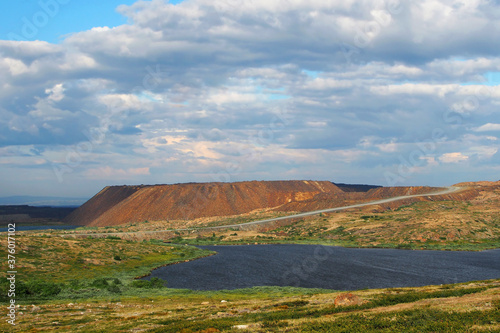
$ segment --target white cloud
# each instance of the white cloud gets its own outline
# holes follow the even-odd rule
[[[388,68],[388,72],[390,73],[397,74],[401,74],[411,76],[415,76],[423,74],[424,71],[418,67],[410,66],[399,64]]]
[[[64,62],[60,65],[60,70],[66,71],[89,70],[97,67],[97,63],[95,59],[87,55],[78,53],[68,53]]]
[[[100,102],[106,106],[110,110],[114,113],[132,109],[140,109],[147,108],[148,101],[141,100],[140,97],[133,94],[107,94],[99,97]]]
[[[418,95],[416,94],[425,95],[436,95],[440,97],[444,97],[447,93],[458,91],[460,85],[454,84],[443,85],[425,84],[418,84],[404,83],[406,84],[393,85],[379,86],[375,86],[371,87],[371,92],[382,95],[403,94]]]
[[[474,131],[479,132],[499,131],[500,131],[500,124],[494,123],[488,123],[474,129]]]
[[[258,97],[254,94],[246,93],[245,94],[233,91],[220,91],[212,93],[208,100],[209,102],[217,104],[238,103],[249,103],[257,101]]]
[[[310,127],[325,127],[329,124],[327,122],[323,121],[310,121],[306,122],[306,125]]]
[[[396,152],[398,149],[398,144],[394,141],[396,140],[391,140],[391,142],[390,143],[382,144],[378,144],[377,147],[383,152]]]
[[[440,156],[439,159],[442,163],[457,163],[468,160],[470,158],[469,157],[459,152],[456,152],[452,153],[447,153]]]
[[[57,102],[62,100],[64,97],[64,90],[63,84],[59,83],[60,84],[57,84],[51,88],[45,90],[45,93],[49,95],[48,100]]]
[[[14,76],[22,74],[28,72],[28,68],[22,61],[15,59],[8,58],[4,58],[2,62],[6,63],[11,74],[12,75]]]
[[[331,89],[348,88],[352,87],[352,82],[350,82],[346,80],[340,81],[342,80],[326,79],[320,78],[316,78],[311,81],[306,83],[307,84],[303,87],[306,89],[310,89],[321,90]]]

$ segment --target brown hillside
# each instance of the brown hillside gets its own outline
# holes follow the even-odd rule
[[[74,225],[86,225],[103,215],[110,209],[142,188],[142,186],[110,186],[106,187],[85,203],[80,207],[74,211],[64,219],[64,222]]]
[[[337,193],[333,196],[326,193],[321,193],[317,195],[309,200],[290,202],[275,209],[277,211],[286,211],[290,212],[297,211],[308,211],[324,209],[349,205],[369,201],[400,196],[428,193],[438,190],[438,188],[423,186],[416,187],[381,187],[373,188],[365,192],[354,192],[350,191],[341,193]],[[393,205],[397,207],[406,201],[398,201],[387,205]],[[408,201],[420,199],[418,198],[406,199],[409,200]]]
[[[289,203],[311,200],[321,194],[331,198],[344,192],[331,182],[325,181],[251,181],[232,183],[194,183],[167,185],[133,186],[114,186],[106,187],[65,219],[67,224],[94,226],[105,226],[118,225],[133,222],[188,219],[213,216],[225,216],[243,214],[257,209],[272,208]]]

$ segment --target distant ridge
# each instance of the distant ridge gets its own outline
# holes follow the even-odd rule
[[[0,197],[0,205],[24,205],[37,206],[68,207],[77,207],[81,205],[89,199],[87,198],[60,197],[40,196],[10,196],[6,197]]]
[[[332,183],[341,189],[345,192],[368,192],[369,190],[382,187],[383,186],[376,185],[356,184],[335,183],[334,183],[334,182]]]
[[[34,222],[38,219],[53,219],[59,221],[63,219],[76,209],[75,207],[63,207],[65,206],[57,207],[40,206],[18,205],[0,205],[0,221],[4,221],[3,222],[11,220],[18,222]]]

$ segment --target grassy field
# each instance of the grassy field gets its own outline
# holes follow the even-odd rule
[[[203,292],[168,288],[168,281],[157,280],[152,282],[133,279],[148,273],[151,268],[213,254],[190,246],[169,244],[157,241],[140,242],[117,239],[113,237],[101,239],[76,239],[27,233],[17,238],[17,324],[14,328],[4,321],[0,324],[0,331],[125,332],[219,332],[227,331],[250,332],[438,332],[492,332],[500,330],[500,280],[479,281],[452,285],[356,291],[348,293],[330,290],[269,287],[260,287],[228,291],[211,291]],[[2,302],[6,302],[6,283],[1,283]],[[4,250],[0,255],[7,257]],[[4,266],[2,272],[8,271]]]
[[[135,242],[111,238],[107,239],[68,239],[57,236],[40,236],[34,233],[20,235],[16,237],[16,264],[17,268],[16,285],[16,293],[24,300],[36,303],[45,299],[61,298],[79,298],[121,294],[124,290],[133,289],[132,283],[136,277],[148,275],[152,269],[169,264],[186,261],[213,254],[213,252],[207,251],[184,245],[167,245],[162,242]],[[0,288],[0,299],[5,301],[7,297],[6,260],[2,265]],[[7,247],[5,243],[6,237],[2,237],[1,258],[7,258]]]

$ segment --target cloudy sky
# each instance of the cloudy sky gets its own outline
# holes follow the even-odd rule
[[[0,196],[21,195],[90,196],[106,185],[255,180],[306,179],[386,185],[448,185],[463,181],[500,179],[500,86],[500,3],[496,0],[380,0],[244,0],[126,1],[24,0],[0,4],[2,24],[0,32]]]

